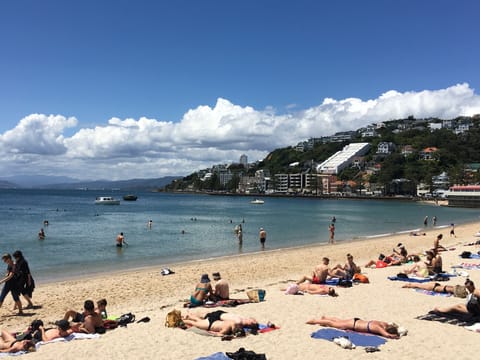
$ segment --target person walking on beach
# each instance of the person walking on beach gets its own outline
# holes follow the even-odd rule
[[[24,315],[23,310],[22,304],[19,297],[20,293],[19,288],[19,273],[15,270],[15,265],[10,254],[7,253],[2,256],[2,260],[7,264],[7,273],[5,277],[1,281],[0,279],[0,284],[4,284],[3,288],[0,294],[0,308],[3,304],[3,302],[8,293],[11,292],[14,301],[18,310],[18,315]]]
[[[334,236],[335,234],[335,227],[334,223],[331,223],[329,226],[329,230],[330,234],[329,243],[331,244],[335,244]]]
[[[28,263],[25,259],[22,252],[19,250],[17,250],[12,254],[15,259],[15,266],[17,271],[20,275],[19,280],[19,291],[27,301],[28,305],[25,309],[33,309],[34,307],[32,300],[32,295],[35,287],[35,283],[30,271]]]
[[[266,248],[265,247],[265,244],[267,235],[266,230],[265,232],[264,228],[260,228],[259,234],[259,238],[261,245],[262,249]]]
[[[455,232],[455,224],[453,223],[451,223],[450,237],[456,237]]]

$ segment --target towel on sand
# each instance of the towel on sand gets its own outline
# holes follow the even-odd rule
[[[413,282],[418,282],[420,283],[432,281],[431,280],[430,278],[406,277],[391,276],[387,278],[390,280],[396,281],[396,280],[400,281]]]
[[[387,340],[385,338],[375,335],[350,331],[341,330],[333,328],[322,328],[311,334],[311,337],[317,339],[322,339],[332,341],[337,337],[348,337],[352,343],[356,346],[369,347],[376,347],[385,344]]]
[[[216,352],[218,353],[215,353],[205,357],[200,357],[194,360],[230,360],[232,359],[225,354],[221,352]]]
[[[429,290],[421,289],[413,289],[417,292],[428,295],[435,296],[440,296],[449,297],[453,295],[450,293],[446,293],[433,291]]]
[[[476,323],[476,322],[480,322],[480,317],[475,317],[470,314],[459,313],[459,312],[442,313],[434,311],[431,311],[424,315],[417,316],[416,319],[422,320],[435,321],[461,326],[470,326]]]

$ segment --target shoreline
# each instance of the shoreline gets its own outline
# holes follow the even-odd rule
[[[393,321],[407,328],[410,334],[399,340],[390,340],[381,347],[380,356],[387,354],[397,359],[406,360],[418,355],[417,350],[424,347],[425,334],[437,334],[429,340],[429,357],[435,354],[438,359],[446,359],[463,349],[465,343],[476,344],[479,335],[454,325],[414,319],[437,306],[462,302],[462,299],[424,295],[402,287],[402,282],[388,280],[387,276],[394,275],[409,266],[394,266],[381,269],[362,268],[366,262],[402,242],[412,254],[430,248],[438,232],[444,233],[443,245],[454,250],[443,253],[444,271],[450,271],[450,266],[462,261],[458,256],[464,244],[479,239],[474,237],[480,226],[480,221],[456,226],[457,238],[450,238],[448,229],[427,228],[425,236],[410,236],[406,233],[359,240],[352,239],[331,245],[320,244],[283,249],[278,249],[150,267],[103,273],[75,279],[38,284],[33,295],[34,304],[43,306],[34,310],[26,310],[27,317],[12,316],[13,301],[9,295],[0,311],[1,328],[14,331],[22,329],[34,319],[41,319],[46,323],[56,321],[69,309],[81,309],[84,300],[107,298],[109,315],[119,315],[130,312],[136,315],[137,320],[147,316],[152,320],[148,323],[136,323],[107,332],[98,339],[44,345],[36,352],[28,355],[30,359],[86,358],[101,355],[106,358],[129,359],[144,358],[179,359],[194,359],[217,352],[236,351],[240,347],[266,354],[268,359],[302,358],[309,359],[317,358],[320,351],[326,358],[350,359],[352,355],[372,359],[361,349],[345,350],[330,342],[310,338],[310,334],[320,327],[304,324],[309,318],[327,315],[348,318],[352,317]],[[218,272],[230,283],[231,298],[245,299],[247,289],[260,288],[267,290],[266,302],[247,304],[232,308],[216,308],[246,316],[253,316],[263,323],[270,321],[281,327],[277,331],[225,342],[216,337],[204,336],[192,332],[164,327],[166,313],[175,308],[184,311],[183,305],[202,273]],[[346,253],[351,253],[364,274],[370,279],[370,284],[359,284],[347,289],[337,288],[339,296],[335,298],[312,295],[296,296],[284,295],[280,288],[310,272],[323,256],[329,257],[331,266],[345,262]],[[480,285],[480,270],[470,270],[469,275],[472,280]],[[164,267],[171,267],[175,274],[162,276],[159,271]],[[450,285],[462,283],[464,277],[451,279]],[[480,246],[467,249],[478,251]]]
[[[169,263],[159,264],[154,265],[150,264],[141,265],[124,269],[111,269],[95,271],[84,274],[61,277],[40,277],[38,281],[35,279],[38,284],[48,284],[73,280],[79,280],[91,277],[99,277],[105,275],[109,276],[140,271],[160,271],[164,268],[170,268],[192,264],[202,262],[209,262],[219,260],[224,260],[233,259],[237,257],[252,256],[264,253],[302,249],[307,249],[319,247],[323,247],[331,245],[326,241],[321,243],[311,243],[279,248],[275,248],[263,250],[259,250],[241,253],[223,255],[215,257],[201,258],[182,261],[182,260]],[[342,244],[348,244],[358,242],[364,242],[370,240],[375,240],[388,239],[393,237],[409,235],[412,231],[424,232],[441,231],[449,227],[448,225],[440,225],[433,227],[410,229],[388,233],[368,235],[363,235],[347,239],[337,239],[335,246]],[[464,225],[476,224],[480,221],[469,221],[456,225],[456,227]]]

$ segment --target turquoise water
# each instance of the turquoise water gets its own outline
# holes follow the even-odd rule
[[[37,190],[0,190],[0,246],[2,252],[12,252],[17,249],[23,250],[37,281],[59,279],[94,273],[155,265],[165,266],[172,263],[260,251],[258,232],[261,226],[268,232],[266,250],[328,242],[329,233],[328,228],[332,215],[336,217],[336,242],[422,228],[424,216],[438,216],[437,227],[479,220],[478,210],[440,207],[411,202],[368,200],[330,200],[287,198],[265,198],[264,205],[252,205],[250,197],[239,197],[154,193],[137,193],[139,199],[134,202],[123,202],[117,206],[94,205],[95,196],[113,196],[121,200],[123,193],[107,191]],[[120,232],[124,232],[128,247],[121,249],[115,248],[115,237]],[[243,246],[239,246],[233,231],[235,225],[241,223],[243,228]],[[46,218],[50,226],[44,227],[47,236],[44,241],[38,240],[37,234]],[[146,224],[151,218],[153,225],[150,230]]]

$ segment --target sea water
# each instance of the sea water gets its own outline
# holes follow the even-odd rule
[[[408,232],[416,229],[422,231],[424,217],[428,216],[430,229],[432,217],[436,215],[438,228],[478,220],[478,210],[435,206],[406,201],[378,200],[337,200],[265,197],[262,205],[251,204],[251,197],[179,194],[139,192],[137,201],[121,201],[121,205],[95,205],[94,201],[97,196],[112,196],[121,200],[123,193],[119,191],[67,190],[0,190],[0,252],[11,252],[18,249],[23,252],[37,281],[49,281],[108,271],[129,269],[155,265],[164,266],[174,263],[261,251],[258,235],[260,226],[267,231],[266,250],[327,243],[329,238],[329,225],[334,215],[336,219],[335,238],[337,242],[403,232],[408,236]],[[116,235],[123,231],[128,246],[121,248],[115,246]],[[240,223],[243,229],[243,242],[240,246],[233,230]],[[43,226],[46,235],[45,240],[39,240],[38,233]],[[50,224],[44,227],[45,219]],[[152,227],[147,225],[152,219]]]

